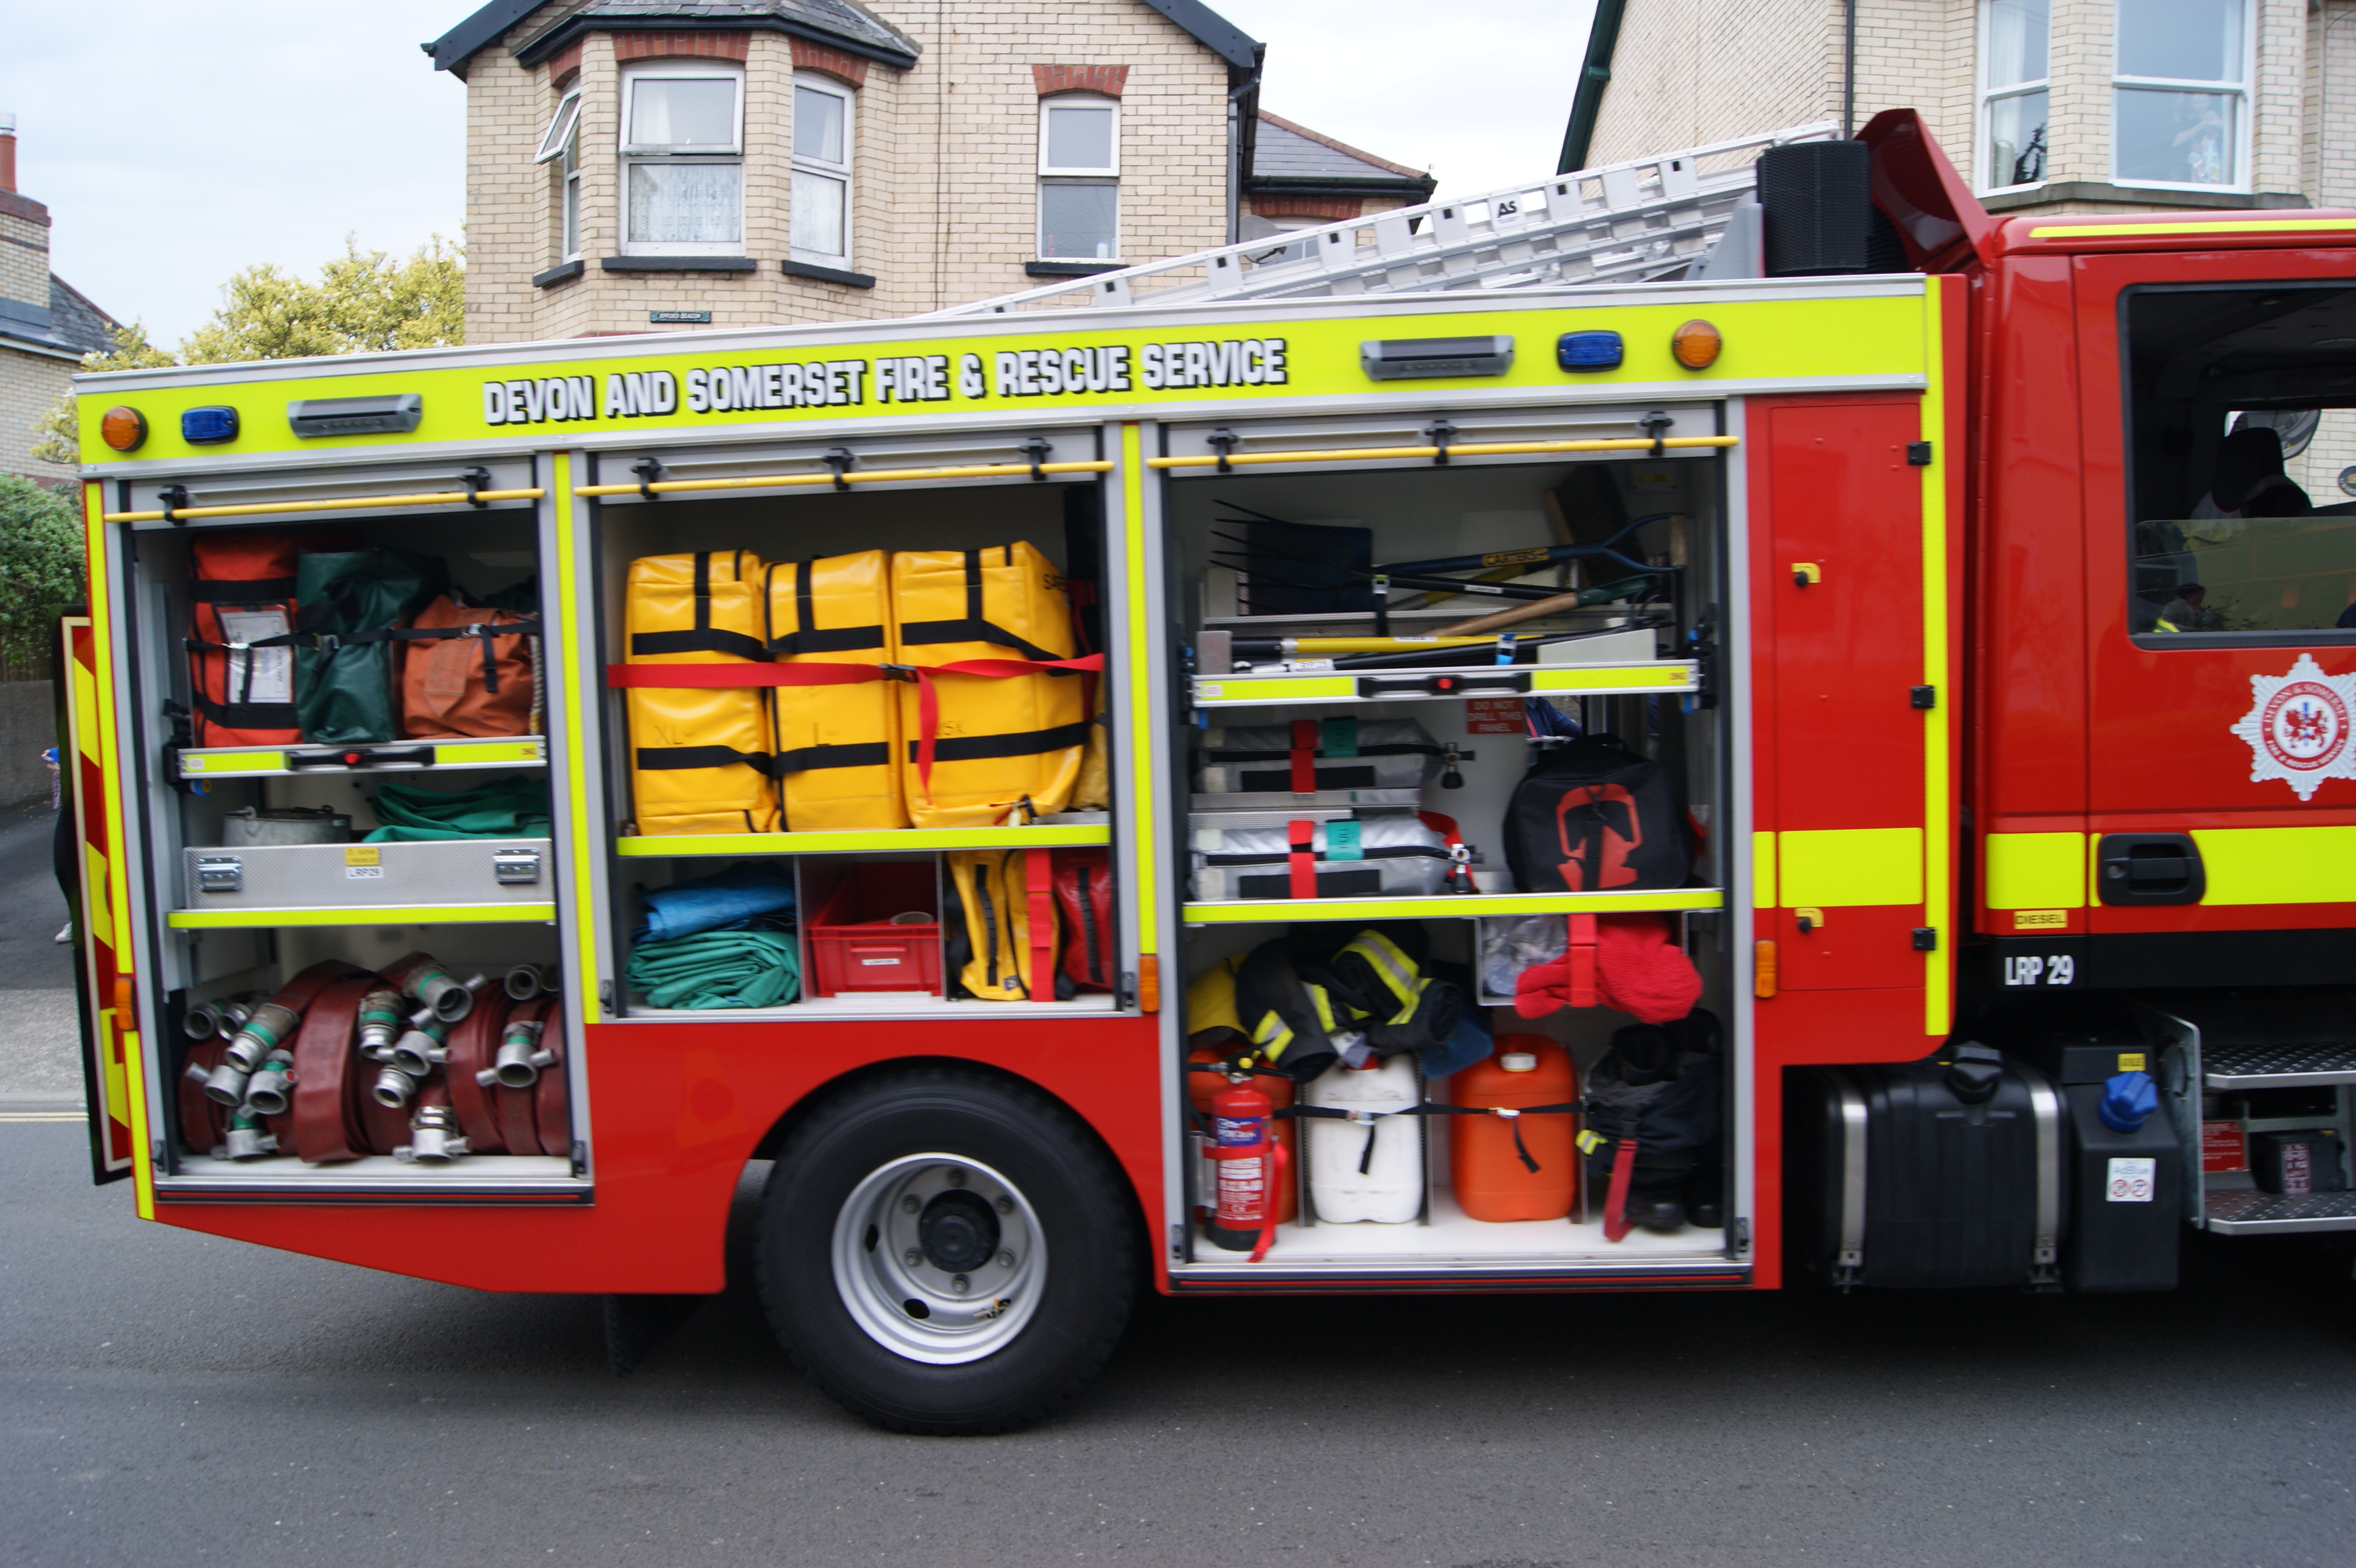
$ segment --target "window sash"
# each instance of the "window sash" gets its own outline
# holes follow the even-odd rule
[[[580,91],[576,89],[566,93],[561,101],[542,138],[533,160],[535,164],[544,164],[562,156],[576,130],[581,101]]]
[[[1119,182],[1107,179],[1043,179],[1039,188],[1038,253],[1041,260],[1109,262],[1119,258]],[[1107,194],[1099,202],[1057,193],[1100,191]],[[1097,214],[1087,211],[1090,206],[1101,209]],[[1100,216],[1106,220],[1100,225],[1094,220]]]
[[[2008,86],[1984,95],[1981,111],[1980,189],[1984,192],[2028,189],[2044,183],[2051,148],[2049,141],[2039,152],[2040,167],[2035,178],[2025,180],[2009,179],[2011,169],[2002,166],[2008,161],[2018,163],[2026,154],[2026,148],[2017,144],[2000,143],[1997,134],[2000,112],[2008,105],[2032,97],[2045,100],[2047,128],[2051,123],[2051,99],[2047,81],[2038,81]],[[2011,145],[2014,154],[2010,161],[1998,156],[1999,145]]]
[[[855,194],[853,166],[857,152],[856,94],[830,81],[798,75],[793,79],[795,113],[789,137],[791,177],[789,188],[789,254],[795,261],[849,268],[852,248]],[[802,152],[804,93],[824,97],[837,104],[840,119],[839,161]]]
[[[1120,164],[1119,105],[1113,100],[1066,96],[1041,101],[1039,129],[1039,173],[1044,176],[1088,177],[1118,177]],[[1058,165],[1051,158],[1053,116],[1059,111],[1102,113],[1108,116],[1107,161],[1100,165]]]
[[[744,82],[740,72],[701,67],[674,66],[626,72],[618,133],[621,152],[627,156],[710,157],[716,156],[741,156],[743,148]],[[662,81],[725,81],[731,89],[731,140],[725,144],[692,143],[637,143],[630,141],[638,109],[637,96],[641,85]]]
[[[744,253],[743,160],[735,158],[626,159],[622,166],[625,206],[623,249],[625,253],[705,255],[736,255]],[[691,170],[727,170],[728,178],[697,181]],[[681,238],[681,231],[705,230],[704,238]],[[692,188],[704,185],[706,194],[698,194]],[[667,182],[675,188],[667,193],[662,188]]]
[[[2129,45],[2130,20],[2124,6],[2115,11],[2111,101],[2111,176],[2115,184],[2145,188],[2242,193],[2251,189],[2254,129],[2251,102],[2258,6],[2248,0],[2240,0],[2239,36],[2224,52],[2224,64],[2240,66],[2240,76],[2225,78],[2176,78],[2133,74],[2123,69]],[[2224,163],[2222,180],[2179,178],[2128,172],[2128,156],[2157,150],[2157,142],[2130,150],[2123,132],[2124,111],[2149,106],[2159,95],[2171,94],[2218,98],[2230,123],[2213,150]],[[2199,130],[2197,124],[2169,138],[2171,150]]]

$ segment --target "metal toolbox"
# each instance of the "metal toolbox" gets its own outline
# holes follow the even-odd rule
[[[543,837],[406,843],[264,845],[184,850],[184,908],[209,909],[547,903],[552,897],[552,841]]]

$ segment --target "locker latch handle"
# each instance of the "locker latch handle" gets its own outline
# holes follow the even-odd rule
[[[1820,564],[1814,563],[1795,563],[1791,569],[1795,586],[1804,588],[1822,581],[1823,575]]]

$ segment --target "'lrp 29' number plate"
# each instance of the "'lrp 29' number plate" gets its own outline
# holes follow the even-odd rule
[[[2011,952],[1998,957],[2000,983],[2007,987],[2040,986],[2070,986],[2075,983],[2076,959],[2069,953]]]

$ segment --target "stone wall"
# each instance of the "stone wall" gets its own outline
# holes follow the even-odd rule
[[[50,776],[42,761],[42,752],[58,745],[51,682],[0,682],[0,809],[37,800],[45,803],[49,800]]]

